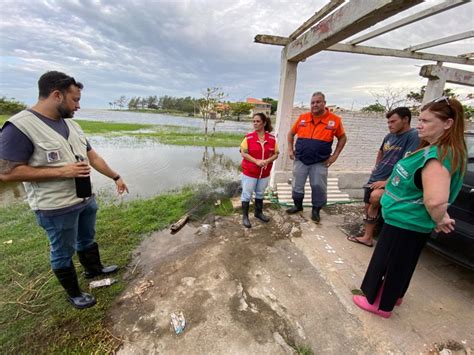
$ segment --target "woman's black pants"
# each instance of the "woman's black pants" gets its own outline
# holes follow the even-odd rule
[[[361,286],[361,288],[370,304],[374,303],[380,288],[382,288],[379,309],[385,311],[392,311],[398,299],[405,295],[422,250],[430,234],[411,231],[393,226],[385,223],[381,231],[373,254]]]

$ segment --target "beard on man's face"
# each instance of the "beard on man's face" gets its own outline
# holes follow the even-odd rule
[[[61,118],[73,118],[75,112],[67,108],[65,104],[61,103],[58,107],[57,109],[59,114]]]

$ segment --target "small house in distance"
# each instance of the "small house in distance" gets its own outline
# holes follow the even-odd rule
[[[255,114],[261,112],[268,116],[270,115],[271,111],[271,104],[262,101],[254,98],[248,98],[247,97],[246,102],[254,105],[250,112],[250,117],[251,117]]]

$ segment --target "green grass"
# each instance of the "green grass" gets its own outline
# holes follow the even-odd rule
[[[222,147],[238,147],[243,139],[245,134],[227,133],[223,133],[219,132],[208,136],[207,139],[201,131],[182,130],[178,132],[173,130],[156,128],[156,132],[136,133],[130,133],[134,136],[141,137],[155,138],[164,144],[176,145],[195,146]]]
[[[34,215],[25,204],[18,204],[0,209],[0,353],[110,353],[119,343],[105,328],[105,316],[113,300],[122,292],[126,285],[122,278],[123,271],[131,258],[131,252],[151,232],[162,229],[179,219],[191,206],[195,192],[188,188],[179,193],[174,193],[147,200],[138,200],[117,205],[100,202],[97,225],[97,240],[100,246],[102,259],[106,262],[119,264],[121,270],[116,277],[119,282],[107,288],[93,290],[98,302],[93,308],[80,311],[75,309],[67,303],[64,292],[50,270],[48,240],[43,230],[36,225]],[[82,288],[87,289],[87,281],[80,275],[79,280]],[[76,267],[79,275],[83,269],[75,258]]]
[[[36,223],[34,214],[26,204],[15,204],[5,208],[0,208],[0,353],[24,354],[75,353],[111,353],[121,343],[107,331],[106,324],[106,315],[114,300],[126,288],[126,281],[122,277],[131,259],[132,252],[150,233],[165,228],[179,219],[185,213],[189,213],[192,220],[198,220],[208,214],[227,215],[234,212],[229,197],[236,193],[237,184],[221,182],[212,187],[205,185],[197,185],[184,188],[181,192],[175,192],[144,200],[136,200],[117,205],[108,202],[107,197],[99,198],[99,209],[96,230],[96,238],[99,245],[103,262],[118,264],[121,270],[114,277],[120,281],[110,287],[94,290],[98,303],[90,309],[76,310],[66,301],[65,293],[51,272],[49,260],[49,244],[45,233]],[[88,281],[81,276],[82,268],[75,256],[74,261],[82,288],[87,289]]]
[[[112,110],[115,111],[122,111],[139,113],[158,114],[163,114],[175,116],[180,117],[193,117],[194,115],[184,111],[169,109],[153,109],[155,110],[147,109],[140,109],[132,110],[127,109],[123,110]]]
[[[164,144],[174,145],[220,147],[238,147],[243,139],[244,134],[236,133],[223,133],[219,132],[206,138],[201,130],[193,128],[180,126],[124,123],[109,122],[82,120],[76,120],[87,135],[124,136],[131,136],[155,139]],[[10,117],[7,115],[0,115],[0,126]],[[147,130],[147,132],[136,132],[139,130]]]
[[[148,124],[121,123],[111,122],[94,121],[84,120],[75,120],[81,127],[86,134],[104,134],[108,133],[127,132],[134,131],[142,129],[150,129],[154,127],[154,125]]]
[[[10,117],[12,116],[9,115],[0,115],[0,126],[2,126],[5,121]]]
[[[297,355],[312,355],[314,354],[311,348],[307,346],[297,346],[295,350]]]

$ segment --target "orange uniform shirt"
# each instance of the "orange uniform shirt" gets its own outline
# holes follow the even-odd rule
[[[291,132],[297,136],[297,140],[295,146],[295,157],[307,165],[318,163],[327,160],[331,154],[333,139],[342,137],[345,133],[340,117],[327,110],[322,116],[314,117],[311,112],[300,115],[291,128]]]

